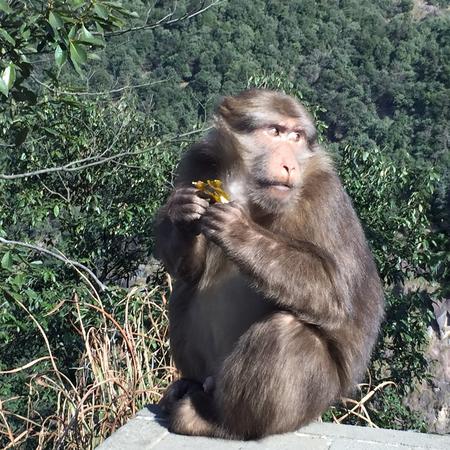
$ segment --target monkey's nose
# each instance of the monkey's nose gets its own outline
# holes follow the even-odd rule
[[[282,173],[283,175],[287,175],[289,176],[295,169],[295,167],[291,167],[287,165],[283,164],[285,165],[282,165]]]
[[[288,165],[283,164],[281,167],[279,174],[279,181],[282,183],[289,183],[292,173],[292,171],[295,170]]]

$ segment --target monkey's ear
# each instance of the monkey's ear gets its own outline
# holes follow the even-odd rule
[[[234,116],[235,110],[235,102],[233,97],[228,96],[226,97],[222,97],[216,109],[216,114],[224,119],[228,122],[229,122],[230,117]]]
[[[222,101],[218,106],[216,110],[216,119],[217,123],[224,125],[231,130],[239,132],[253,130],[256,126],[251,109],[252,104],[251,100],[245,100],[243,95],[236,97],[228,96],[223,98]]]

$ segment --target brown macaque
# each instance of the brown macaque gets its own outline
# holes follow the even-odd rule
[[[265,90],[250,90],[233,97],[225,97],[216,110],[212,131],[184,154],[178,169],[174,191],[160,212],[157,222],[157,254],[176,281],[169,304],[171,347],[175,363],[183,377],[168,388],[161,402],[162,409],[168,414],[170,430],[176,433],[248,440],[295,430],[320,416],[331,404],[350,391],[364,373],[378,333],[384,305],[382,287],[361,226],[330,159],[318,144],[314,123],[303,106],[287,95]],[[226,204],[213,203],[191,184],[194,180],[220,179],[232,202]]]

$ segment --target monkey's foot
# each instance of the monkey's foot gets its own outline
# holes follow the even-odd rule
[[[211,376],[210,376],[206,378],[202,385],[203,389],[206,394],[212,394],[215,388],[215,381],[213,377]]]
[[[176,403],[188,394],[194,392],[199,391],[203,391],[203,385],[195,381],[186,379],[180,379],[171,384],[167,389],[159,403],[160,408],[164,413],[169,414],[171,413]]]

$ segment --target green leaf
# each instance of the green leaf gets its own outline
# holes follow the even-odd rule
[[[84,75],[82,70],[80,66],[76,61],[71,58],[70,57],[70,62],[72,65],[75,71],[82,77]]]
[[[22,301],[22,297],[19,293],[7,290],[5,290],[8,294],[9,295],[16,300],[21,301]]]
[[[64,27],[64,22],[60,16],[56,12],[50,11],[48,21],[52,28],[55,34],[56,34],[58,30]]]
[[[67,59],[67,51],[62,49],[59,45],[58,45],[55,50],[55,60],[58,67],[60,68],[63,66]]]
[[[110,22],[112,22],[115,26],[120,28],[120,27],[124,26],[125,22],[120,18],[116,16],[111,15],[109,18]]]
[[[16,72],[15,67],[13,63],[10,63],[3,71],[0,80],[0,92],[7,97],[10,89],[13,85],[16,78]]]
[[[4,82],[8,88],[8,91],[12,87],[16,79],[16,71],[14,63],[10,63],[4,70],[2,76],[2,78]]]
[[[0,37],[3,37],[6,41],[14,46],[15,46],[16,42],[10,35],[7,31],[2,28],[0,28]]]
[[[101,57],[98,55],[94,53],[89,53],[88,55],[88,59],[90,60],[101,61]]]
[[[75,6],[75,10],[79,9],[80,7],[84,6],[85,2],[84,0],[72,0],[72,2]]]
[[[78,64],[84,64],[87,60],[87,54],[85,50],[81,45],[76,42],[71,42],[70,45],[70,57],[72,61]]]
[[[94,5],[94,9],[98,16],[104,19],[108,19],[109,15],[108,11],[103,5],[96,3]]]
[[[10,253],[8,250],[3,256],[1,260],[1,267],[5,269],[10,269],[12,266],[12,258]]]
[[[0,79],[0,94],[1,92],[4,96],[8,97],[8,94],[9,90],[7,86],[1,78]]]
[[[77,31],[77,27],[78,26],[74,25],[69,32],[68,36],[69,40],[70,40],[74,39]]]
[[[55,205],[53,209],[53,213],[55,217],[58,217],[60,212],[59,206],[57,205]]]
[[[7,0],[0,0],[0,11],[2,11],[7,14],[11,14],[13,11],[10,7],[6,1]]]
[[[86,29],[84,25],[82,25],[81,31],[79,37],[79,41],[93,45],[98,46],[104,46],[104,44],[103,40],[96,37],[90,32]]]
[[[25,282],[25,274],[23,273],[18,273],[15,277],[11,279],[11,284],[16,287],[20,290]]]
[[[25,30],[21,32],[22,39],[25,41],[28,41],[31,35],[31,33],[29,29],[25,29]]]

